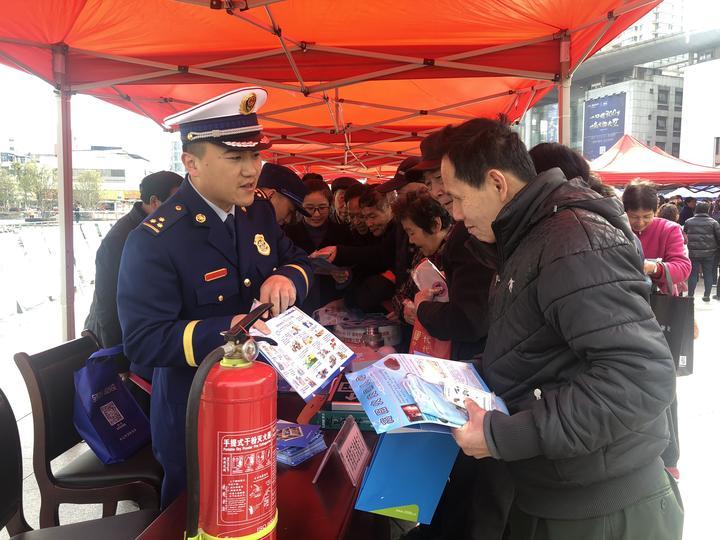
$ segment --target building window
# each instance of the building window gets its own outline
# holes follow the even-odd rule
[[[100,172],[103,177],[104,181],[108,183],[121,183],[125,181],[125,169],[102,169]]]
[[[659,110],[668,110],[669,100],[669,88],[658,88],[657,102]]]
[[[680,111],[682,110],[683,98],[683,90],[681,89],[676,89],[675,92],[675,101],[674,105],[675,111]]]
[[[720,137],[715,137],[714,142],[715,140],[714,148],[715,146],[714,153],[714,160],[713,162],[715,167],[716,167],[720,166]]]
[[[682,118],[680,117],[677,117],[673,118],[673,136],[680,136],[681,130],[681,124]]]
[[[664,151],[665,149],[665,142],[663,141],[657,141],[656,144],[656,146],[660,149]]]
[[[672,145],[672,149],[671,154],[675,157],[679,157],[679,155],[680,143],[676,142],[673,142]]]
[[[667,117],[663,116],[657,116],[656,121],[656,136],[667,136]]]

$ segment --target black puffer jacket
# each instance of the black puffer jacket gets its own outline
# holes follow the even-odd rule
[[[486,416],[485,432],[492,454],[507,461],[517,483],[519,507],[531,515],[559,519],[577,519],[609,514],[649,495],[664,480],[660,455],[669,442],[665,411],[673,399],[675,390],[675,368],[662,332],[650,308],[639,256],[621,202],[613,197],[604,199],[587,188],[565,180],[559,168],[546,171],[525,187],[501,212],[494,224],[499,257],[499,274],[491,292],[491,326],[481,368],[486,383],[508,403],[511,417],[493,411]]]
[[[685,221],[684,230],[687,236],[687,241],[690,259],[713,259],[720,248],[720,223],[706,213],[699,213]]]

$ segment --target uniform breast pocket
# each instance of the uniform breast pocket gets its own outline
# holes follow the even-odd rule
[[[239,293],[239,286],[235,279],[227,279],[201,285],[196,290],[196,294],[198,306],[217,304],[222,304]]]

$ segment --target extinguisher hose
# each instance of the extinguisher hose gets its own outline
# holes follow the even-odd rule
[[[222,360],[225,354],[223,347],[218,347],[207,355],[198,368],[190,388],[186,413],[186,428],[185,439],[187,471],[187,501],[186,524],[186,538],[191,539],[197,537],[198,533],[200,499],[200,490],[198,444],[198,423],[201,393],[207,377],[214,364]]]

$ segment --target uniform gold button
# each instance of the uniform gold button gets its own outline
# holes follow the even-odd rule
[[[182,206],[178,205],[176,205],[175,208],[176,211],[180,211],[182,210]]]
[[[165,218],[163,217],[161,217],[159,218],[158,219],[159,222],[164,222],[165,220]]]
[[[252,283],[250,279],[246,278],[245,278],[243,282],[244,286],[246,287],[250,287]]]
[[[153,224],[157,222],[157,220],[153,218],[151,220],[150,218],[150,223],[154,223]]]
[[[217,299],[219,302],[223,302],[224,301],[224,297],[223,295],[219,295],[217,298]]]
[[[163,224],[162,223],[158,223],[157,226],[158,228],[162,228],[163,226]]]
[[[274,272],[277,271],[277,267],[273,267],[272,271]]]

